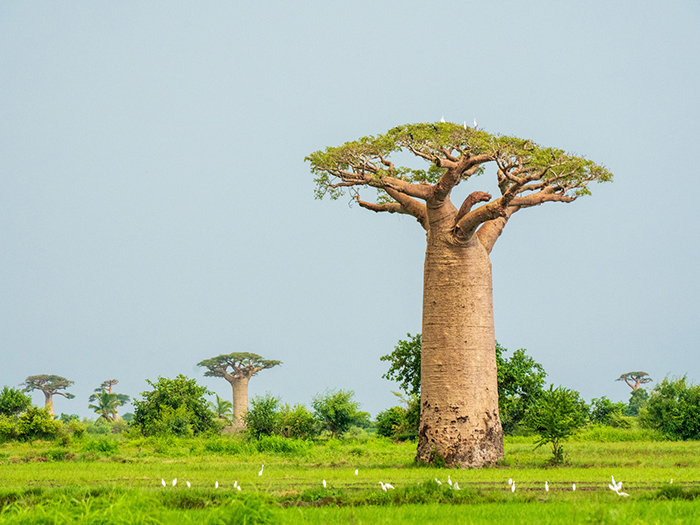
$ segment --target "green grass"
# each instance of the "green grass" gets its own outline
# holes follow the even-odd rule
[[[476,470],[442,469],[414,465],[415,443],[395,443],[382,439],[338,440],[310,443],[274,439],[251,443],[229,436],[206,439],[143,438],[129,439],[119,436],[87,436],[62,446],[53,442],[0,444],[0,523],[238,523],[244,516],[248,523],[471,523],[498,522],[515,523],[700,523],[700,467],[700,442],[590,440],[591,436],[565,445],[568,464],[555,468],[546,467],[550,452],[545,446],[535,450],[531,438],[506,438],[506,460],[496,467]],[[607,488],[612,474],[631,497],[622,499]],[[396,489],[387,493],[381,491],[379,481],[392,483]],[[454,491],[447,486],[448,474],[463,490]],[[516,493],[508,490],[507,478],[516,480]],[[257,476],[261,464],[265,464],[264,476]],[[170,485],[172,478],[179,478],[176,488]],[[551,488],[548,494],[543,490],[545,480]],[[242,491],[234,490],[234,481],[242,486]],[[161,478],[169,482],[166,488],[161,487]],[[577,492],[570,490],[575,481]]]

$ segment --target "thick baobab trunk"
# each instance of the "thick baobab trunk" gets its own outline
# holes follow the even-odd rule
[[[235,430],[241,430],[247,428],[242,417],[248,410],[248,388],[249,378],[245,376],[241,376],[233,379],[231,383],[233,392],[233,425]]]
[[[464,468],[491,465],[504,457],[503,438],[498,407],[497,373],[493,316],[491,264],[487,253],[476,235],[463,244],[456,243],[453,236],[444,231],[429,233],[425,260],[421,368],[421,417],[417,460],[433,463],[442,459],[446,465]]]
[[[53,406],[52,393],[47,392],[43,392],[45,396],[45,408],[48,412],[49,414],[53,416],[54,414]]]

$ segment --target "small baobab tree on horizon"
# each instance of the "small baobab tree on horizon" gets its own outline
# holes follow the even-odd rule
[[[642,384],[646,384],[652,381],[652,377],[649,377],[648,373],[641,371],[635,371],[633,372],[629,372],[621,375],[616,381],[623,381],[631,388],[633,392],[639,389]]]
[[[245,428],[245,423],[242,417],[248,410],[248,385],[250,378],[262,370],[271,368],[280,365],[282,361],[264,359],[258,354],[243,352],[236,352],[202,360],[197,366],[208,368],[204,375],[208,377],[221,377],[225,379],[231,384],[233,393],[233,416],[234,428],[238,430]]]
[[[100,415],[100,417],[108,421],[114,421],[120,419],[117,411],[118,407],[122,406],[130,402],[130,398],[128,395],[115,393],[112,392],[113,386],[117,384],[119,380],[111,379],[103,382],[99,387],[95,389],[93,394],[89,398],[90,403],[96,403],[88,406]]]
[[[43,392],[45,397],[45,407],[50,414],[54,415],[53,406],[53,395],[60,395],[68,399],[72,399],[76,396],[67,392],[60,392],[60,390],[64,390],[73,385],[74,381],[55,375],[35,375],[26,378],[26,380],[21,384],[25,387],[23,392],[30,392],[34,390],[39,390]]]

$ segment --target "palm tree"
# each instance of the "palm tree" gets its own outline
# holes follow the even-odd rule
[[[226,400],[219,397],[216,393],[216,402],[209,402],[212,409],[220,419],[225,419],[230,420],[232,416],[232,410],[233,406],[232,402]]]
[[[93,409],[96,413],[100,414],[100,419],[104,419],[109,422],[111,422],[118,418],[117,412],[117,408],[125,404],[129,401],[129,396],[127,396],[122,394],[110,393],[103,390],[101,392],[92,394],[89,399],[90,402],[93,402],[97,404],[90,404],[89,408]]]

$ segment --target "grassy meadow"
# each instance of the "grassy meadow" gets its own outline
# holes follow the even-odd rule
[[[118,435],[84,437],[63,442],[5,443],[0,446],[0,524],[41,523],[481,523],[495,521],[510,523],[700,523],[700,443],[635,439],[627,431],[611,429],[593,429],[566,444],[567,465],[550,469],[547,465],[550,452],[545,446],[535,450],[531,438],[506,438],[506,459],[497,467],[475,470],[442,469],[414,465],[415,443],[396,443],[383,438],[363,438],[306,442],[274,437],[249,442],[233,436],[206,438],[128,438]],[[630,497],[620,497],[607,487],[613,474]],[[396,489],[383,492],[379,482],[391,483]],[[506,481],[513,478],[517,489],[512,493]],[[460,491],[449,486],[448,479],[459,484]]]

